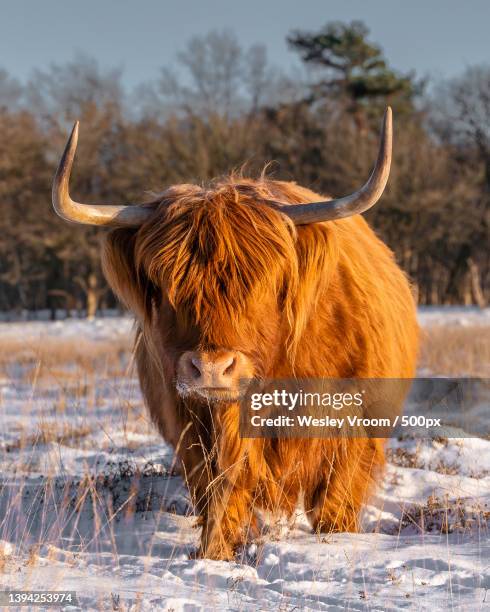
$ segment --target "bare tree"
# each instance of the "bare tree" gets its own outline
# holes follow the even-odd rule
[[[490,66],[474,66],[467,69],[462,76],[453,79],[439,86],[434,97],[432,108],[432,126],[442,142],[451,146],[459,160],[481,167],[480,189],[470,204],[472,211],[465,225],[470,229],[461,241],[454,255],[455,265],[448,284],[448,293],[453,292],[457,284],[461,282],[461,278],[468,278],[475,302],[482,306],[486,304],[483,288],[484,276],[482,268],[488,269],[489,262],[488,247],[490,240]]]
[[[4,70],[0,68],[0,109],[7,110],[18,110],[20,107],[24,92],[23,88],[17,80],[13,78]]]
[[[96,60],[83,54],[77,54],[74,59],[62,64],[52,64],[48,70],[35,70],[27,85],[27,98],[31,108],[36,110],[37,114],[47,118],[68,121],[72,121],[77,118],[81,118],[93,109],[109,108],[114,112],[119,110],[124,100],[124,93],[121,81],[122,70],[118,69],[102,70]]]
[[[213,31],[205,36],[192,38],[187,45],[177,56],[178,71],[168,67],[163,68],[159,86],[159,95],[154,91],[145,91],[149,98],[153,97],[153,104],[159,99],[166,110],[176,110],[202,117],[220,116],[229,120],[243,113],[253,113],[262,105],[269,104],[278,99],[278,92],[281,88],[283,94],[286,89],[285,84],[289,80],[278,69],[274,70],[268,63],[266,49],[263,45],[253,45],[245,50],[241,47],[232,33],[226,30],[221,32]]]

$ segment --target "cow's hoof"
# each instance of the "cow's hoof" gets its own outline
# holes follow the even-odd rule
[[[190,553],[189,558],[192,559],[205,559],[221,561],[235,561],[235,555],[233,549],[230,547],[222,548],[224,547],[217,548],[209,547],[204,550],[201,547],[196,550]]]

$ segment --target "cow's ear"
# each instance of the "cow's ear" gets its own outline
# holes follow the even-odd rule
[[[109,232],[105,238],[102,259],[102,266],[104,274],[111,288],[117,296],[138,318],[142,322],[148,317],[148,297],[149,285],[145,274],[136,269],[135,258],[135,239],[137,229],[116,229]]]

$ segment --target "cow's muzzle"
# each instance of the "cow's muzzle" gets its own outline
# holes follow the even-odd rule
[[[216,351],[188,351],[182,354],[177,363],[176,388],[178,393],[182,396],[195,396],[211,401],[237,401],[243,394],[253,376],[253,367],[249,359],[242,352],[221,349]]]

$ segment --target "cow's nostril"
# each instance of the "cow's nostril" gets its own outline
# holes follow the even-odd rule
[[[202,374],[199,362],[196,357],[192,357],[190,361],[190,371],[194,378],[200,378]]]
[[[226,376],[230,376],[233,372],[235,368],[236,364],[236,359],[234,356],[231,360],[231,361],[226,367],[223,372],[224,375]]]

